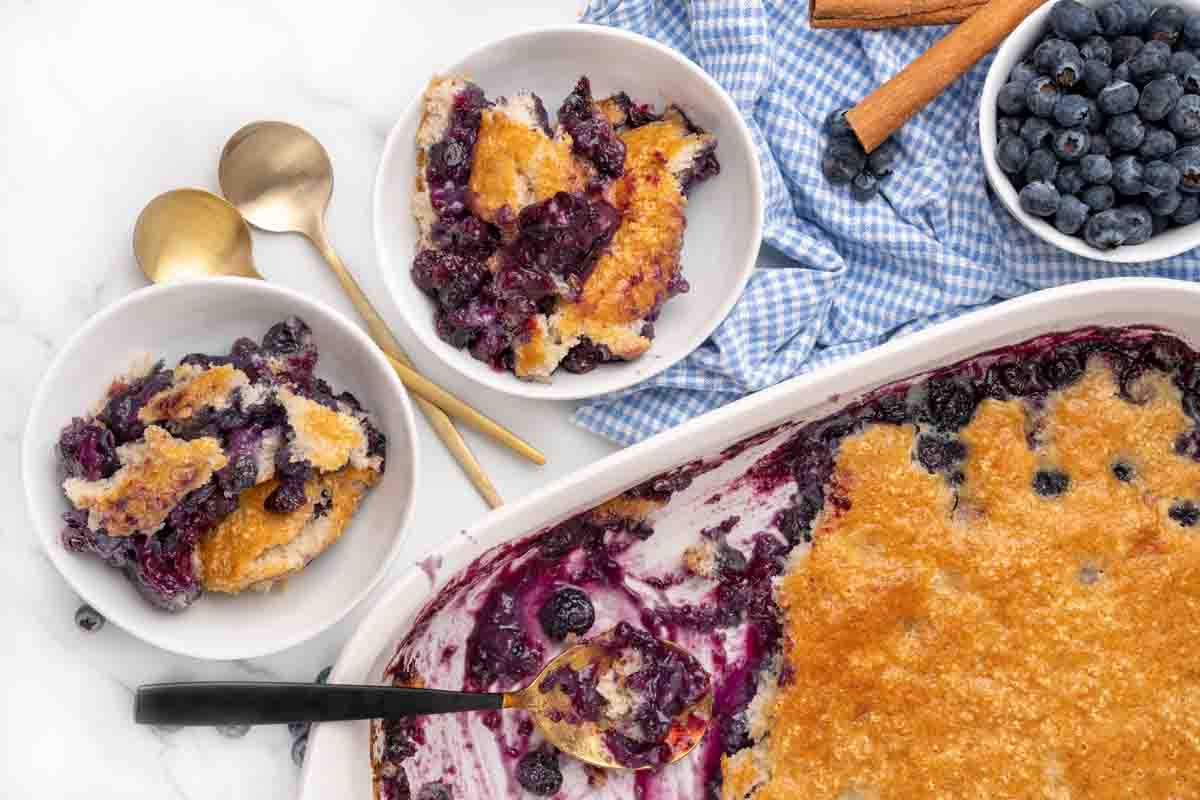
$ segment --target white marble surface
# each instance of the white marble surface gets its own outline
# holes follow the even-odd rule
[[[110,2],[83,4],[61,0],[0,0],[0,204],[5,222],[0,238],[0,331],[6,352],[0,360],[0,718],[0,798],[51,798],[287,798],[295,795],[297,773],[290,756],[290,738],[283,727],[253,729],[245,738],[229,739],[208,728],[163,732],[132,725],[132,690],[138,683],[177,679],[309,679],[329,663],[371,600],[319,639],[272,657],[228,664],[197,661],[157,651],[109,624],[97,634],[82,633],[72,621],[79,599],[51,567],[28,525],[18,469],[19,441],[33,391],[51,355],[88,316],[143,283],[129,250],[132,224],[144,202],[163,190],[188,185],[216,189],[216,157],[227,136],[250,119],[277,118],[303,125],[323,140],[335,165],[336,184],[329,222],[333,241],[387,318],[397,319],[374,263],[369,198],[377,161],[390,126],[431,72],[487,39],[535,25],[570,22],[582,11],[582,0],[528,0],[503,4],[454,0],[426,3],[343,0],[336,2]],[[570,425],[571,404],[514,402],[433,368],[433,358],[413,346],[413,356],[430,375],[545,449],[551,464],[541,470],[468,433],[472,445],[506,497],[513,500],[559,474],[610,453],[613,446]],[[408,544],[393,574],[408,567],[433,545],[485,514],[485,507],[422,420],[424,472]],[[314,252],[296,237],[254,234],[257,265],[269,279],[303,290],[353,314]]]

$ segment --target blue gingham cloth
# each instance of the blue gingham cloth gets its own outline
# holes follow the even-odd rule
[[[583,20],[633,30],[678,49],[709,72],[732,95],[754,135],[764,173],[766,200],[764,239],[768,247],[742,298],[709,340],[687,358],[657,376],[623,392],[587,402],[578,408],[573,419],[581,426],[623,444],[633,443],[772,384],[962,313],[1041,288],[1083,280],[1123,275],[1151,275],[1195,280],[1200,277],[1200,255],[1194,252],[1150,265],[1114,265],[1073,256],[1040,241],[1013,219],[986,187],[978,138],[978,103],[990,57],[965,75],[897,134],[904,155],[896,172],[883,183],[883,197],[864,205],[854,202],[846,188],[829,186],[820,173],[821,122],[832,109],[852,105],[927,49],[947,29],[931,28],[875,32],[810,30],[804,0],[591,0]]]

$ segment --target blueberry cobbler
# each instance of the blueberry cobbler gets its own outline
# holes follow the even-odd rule
[[[440,797],[776,798],[1057,797],[1200,797],[1200,673],[1193,666],[1200,598],[1200,356],[1173,336],[1151,328],[1131,327],[1047,335],[883,388],[820,420],[785,424],[659,476],[587,512],[490,550],[448,581],[417,616],[385,673],[394,684],[496,691],[521,686],[567,644],[621,624],[683,645],[712,677],[712,721],[698,749],[674,765],[637,771],[597,771],[552,749],[520,711],[390,721],[374,727],[376,793],[386,800]]]
[[[439,337],[481,361],[524,379],[546,381],[559,366],[573,373],[587,373],[603,362],[636,359],[649,349],[659,313],[668,299],[689,289],[680,267],[687,198],[693,187],[719,173],[715,138],[697,126],[674,104],[661,113],[620,93],[597,101],[583,76],[551,120],[539,96],[527,91],[489,102],[479,86],[458,78],[434,78],[424,94],[422,116],[416,139],[418,173],[412,204],[419,239],[411,279],[435,301],[434,323]]]
[[[295,316],[271,327],[260,342],[239,338],[226,355],[190,354],[171,370],[159,360],[114,380],[93,414],[74,419],[61,433],[57,449],[64,474],[63,489],[73,508],[64,514],[63,544],[71,551],[93,554],[124,573],[150,604],[172,612],[189,607],[205,590],[232,593],[248,589],[264,590],[299,570],[339,538],[366,492],[377,482],[385,467],[385,438],[352,393],[337,394],[314,372],[319,355],[308,326]]]

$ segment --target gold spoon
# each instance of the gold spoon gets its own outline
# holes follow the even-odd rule
[[[592,663],[601,672],[611,667],[616,653],[604,644],[604,635],[569,648],[550,661],[527,687],[510,693],[472,693],[401,687],[310,684],[221,682],[140,685],[135,696],[135,722],[145,725],[251,725],[398,718],[417,715],[508,709],[520,709],[528,712],[546,739],[557,748],[585,762],[601,768],[628,769],[611,751],[604,736],[614,725],[602,713],[598,722],[579,721],[571,700],[559,687],[543,690],[544,681],[563,666],[578,671]],[[669,749],[665,763],[674,763],[689,754],[702,739],[712,714],[713,698],[711,680],[706,694],[674,716],[665,741]],[[661,643],[685,656],[687,652],[670,641]]]
[[[276,121],[261,121],[248,124],[233,134],[223,148],[218,167],[218,178],[223,194],[252,225],[266,231],[300,233],[313,243],[331,268],[348,296],[366,323],[372,337],[391,359],[412,369],[413,364],[329,242],[324,219],[332,193],[333,181],[332,165],[326,150],[316,138],[298,126]],[[493,508],[501,504],[500,498],[475,461],[475,468],[468,467],[474,460],[464,441],[444,414],[418,403],[443,441],[464,467]],[[544,454],[512,435],[502,441],[517,453],[540,465],[545,463]]]
[[[153,199],[141,213],[134,228],[134,252],[141,269],[152,282],[163,282],[179,278],[207,276],[235,276],[263,278],[254,267],[249,230],[239,211],[222,198],[200,189],[181,189],[168,192]],[[484,433],[525,454],[537,463],[544,463],[544,457],[510,432],[423,377],[405,363],[389,359],[403,382],[413,393],[419,406],[430,416],[435,430],[446,441],[443,431],[447,427],[461,448],[448,442],[451,451],[493,509],[502,502],[489,480],[446,415],[447,411]]]

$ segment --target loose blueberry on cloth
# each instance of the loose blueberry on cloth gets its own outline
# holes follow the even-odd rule
[[[764,252],[743,296],[709,340],[683,361],[633,388],[580,405],[574,417],[576,424],[623,444],[634,443],[753,392],[925,327],[1030,291],[1083,280],[1128,275],[1200,280],[1200,254],[1194,252],[1150,264],[1111,264],[1067,254],[1026,231],[988,190],[982,164],[978,128],[979,98],[992,57],[985,58],[893,137],[901,150],[893,172],[870,203],[858,203],[843,186],[832,185],[821,175],[822,125],[831,111],[855,104],[944,36],[946,28],[869,31],[809,29],[807,2],[709,0],[591,0],[583,21],[634,30],[679,50],[709,72],[734,97],[754,136],[763,170],[765,198]],[[1053,125],[1029,129],[1030,150],[1053,148]],[[1080,195],[1081,202],[1099,210],[1112,203],[1111,188]],[[720,178],[707,190],[720,192]],[[669,309],[660,324],[671,325]]]

